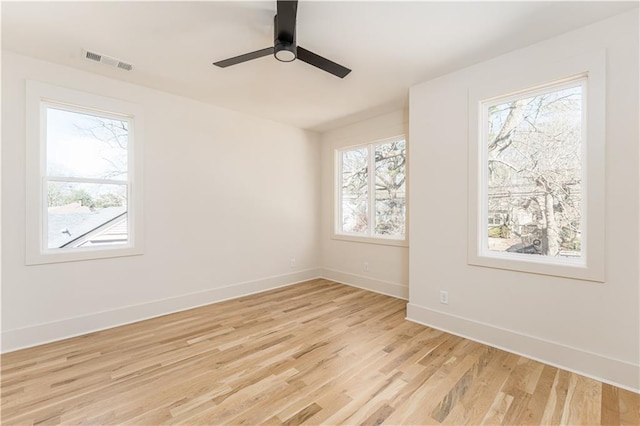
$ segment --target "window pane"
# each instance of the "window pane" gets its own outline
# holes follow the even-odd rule
[[[48,248],[75,247],[103,244],[125,244],[128,238],[127,223],[127,185],[48,181]]]
[[[489,250],[552,256],[581,257],[581,171],[582,129],[582,86],[550,91],[536,96],[525,96],[514,101],[489,105],[487,127],[488,179],[487,222]]]
[[[46,138],[47,166],[47,174],[51,176],[127,180],[127,172],[128,121],[113,119],[48,107],[46,112],[47,128]]]
[[[375,225],[375,231],[376,235],[399,237],[403,237],[405,233],[405,164],[406,142],[402,140],[376,145],[375,150],[375,169],[376,173],[375,204],[376,208]]]
[[[342,208],[341,231],[348,233],[367,233],[368,229],[368,178],[367,159],[368,151],[366,147],[358,149],[342,152],[341,156],[342,168],[342,187],[341,202]]]

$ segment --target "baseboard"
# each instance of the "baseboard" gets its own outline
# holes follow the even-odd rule
[[[87,315],[2,332],[2,346],[0,352],[4,353],[102,330],[193,308],[266,291],[321,277],[321,269],[309,269],[307,270],[260,279],[183,295],[179,296]]]
[[[423,307],[409,303],[407,307],[407,320],[444,331],[462,337],[538,361],[634,392],[640,393],[640,365],[635,364],[554,342],[484,323],[477,322],[470,319]]]
[[[2,353],[13,351],[152,318],[197,307],[266,291],[321,277],[345,284],[402,299],[408,300],[408,286],[329,269],[311,269],[295,272],[203,291],[73,318],[2,332]],[[415,322],[570,371],[635,392],[640,394],[640,366],[630,363],[491,325],[408,303],[407,308],[407,320]]]
[[[363,289],[398,298],[408,300],[409,292],[408,284],[406,285],[379,280],[359,275],[324,268],[320,270],[322,277],[333,281]]]

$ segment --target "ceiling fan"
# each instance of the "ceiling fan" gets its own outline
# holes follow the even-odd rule
[[[351,70],[301,47],[296,45],[296,26],[297,0],[293,1],[289,1],[277,0],[277,11],[274,17],[274,46],[241,55],[213,63],[215,65],[222,68],[226,67],[273,54],[276,59],[282,62],[291,62],[297,59],[330,73],[338,77],[343,78],[351,72]]]

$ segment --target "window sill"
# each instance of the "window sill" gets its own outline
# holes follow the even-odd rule
[[[407,239],[402,240],[396,239],[373,237],[368,237],[346,234],[335,234],[335,233],[331,235],[331,239],[335,240],[361,243],[382,245],[402,247],[410,247]]]
[[[63,252],[28,253],[26,259],[26,265],[36,265],[69,262],[101,259],[142,255],[144,250],[140,247],[122,247],[91,249],[86,248],[77,250],[68,249]]]
[[[605,281],[604,270],[596,265],[590,265],[588,260],[583,260],[541,256],[512,253],[486,253],[480,254],[474,253],[472,249],[468,254],[468,264],[470,265],[515,271],[536,274],[554,276],[601,283]]]

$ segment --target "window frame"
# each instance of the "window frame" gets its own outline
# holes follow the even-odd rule
[[[334,150],[334,223],[331,238],[337,240],[395,246],[408,247],[409,200],[408,163],[409,152],[408,141],[405,135],[402,134],[395,136],[360,144],[341,147]],[[341,232],[342,214],[342,153],[348,151],[364,148],[367,148],[367,163],[375,162],[375,147],[383,144],[400,140],[404,140],[405,144],[405,207],[404,234],[403,238],[398,238],[390,236],[379,235],[375,235],[372,231],[375,227],[368,226],[369,232],[367,235],[361,234]],[[369,222],[375,224],[375,170],[374,173],[369,173],[367,177],[368,182],[367,187],[368,216]]]
[[[599,51],[580,55],[565,61],[525,68],[519,73],[511,72],[509,78],[495,78],[485,84],[469,88],[469,166],[468,195],[469,199],[468,236],[468,263],[472,265],[600,282],[605,281],[604,258],[604,225],[605,129],[605,51]],[[494,101],[504,101],[573,85],[583,77],[583,127],[582,152],[581,251],[580,259],[529,255],[517,253],[504,253],[489,250],[487,246],[487,183],[486,122],[486,108]]]
[[[36,81],[26,80],[26,261],[26,265],[33,265],[137,255],[143,254],[144,245],[142,192],[143,188],[143,120],[141,107],[133,103]],[[112,182],[108,179],[100,179],[73,177],[49,176],[47,168],[47,110],[51,107],[62,110],[108,118],[128,121],[127,140],[127,179]],[[48,222],[47,210],[48,206],[47,185],[50,181],[109,183],[127,186],[127,220],[128,234],[126,243],[99,247],[82,247],[48,248],[47,234]]]

